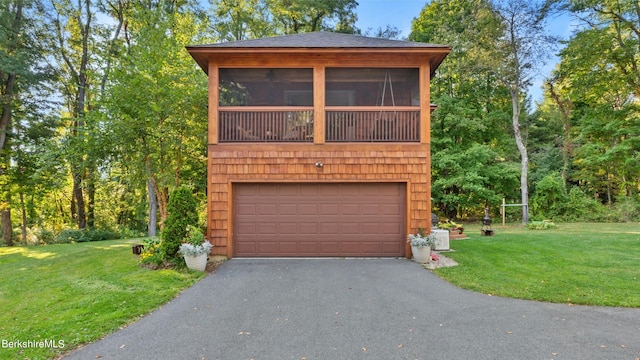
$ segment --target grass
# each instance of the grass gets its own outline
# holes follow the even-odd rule
[[[170,270],[149,270],[138,266],[137,257],[132,254],[131,246],[136,240],[116,240],[99,242],[29,247],[0,247],[0,273],[2,277],[0,290],[0,338],[3,342],[52,341],[56,345],[64,344],[64,348],[10,348],[6,346],[0,347],[0,359],[48,359],[86,343],[94,341],[132,322],[173,298],[183,289],[188,287],[204,276],[204,273]]]
[[[434,270],[439,276],[460,287],[492,295],[559,303],[628,307],[640,308],[640,226],[636,223],[614,224],[577,223],[573,224],[559,224],[556,230],[529,230],[520,225],[492,226],[497,235],[490,237],[480,236],[479,227],[465,226],[470,239],[449,242],[453,251],[445,255],[458,262],[460,266]]]

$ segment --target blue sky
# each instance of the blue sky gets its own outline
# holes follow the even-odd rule
[[[358,0],[359,5],[356,9],[358,19],[356,26],[364,32],[370,28],[374,30],[380,27],[385,28],[387,24],[396,27],[401,31],[400,38],[405,38],[411,33],[411,23],[414,18],[418,17],[421,11],[430,1],[424,0]],[[549,24],[549,28],[550,32],[564,39],[568,39],[573,31],[576,27],[576,23],[567,15],[550,19]],[[534,101],[542,101],[542,92],[541,88],[544,78],[550,74],[559,58],[555,57],[548,60],[546,65],[540,70],[540,74],[535,80],[533,86],[528,90]]]
[[[401,32],[401,37],[405,38],[411,33],[411,23],[413,19],[418,16],[427,3],[425,0],[358,0],[359,5],[356,10],[358,15],[358,19],[356,26],[364,31],[370,28],[375,30],[379,27],[385,28],[387,24],[397,27]]]

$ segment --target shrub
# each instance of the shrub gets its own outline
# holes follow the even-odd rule
[[[81,242],[99,241],[119,239],[121,235],[116,232],[110,230],[98,229],[94,229],[90,230],[86,229],[66,229],[61,232],[54,238],[53,243],[57,244],[61,244]]]
[[[581,188],[576,186],[571,188],[568,195],[568,199],[567,208],[572,209],[565,215],[565,220],[572,221],[602,221],[606,216],[606,211],[604,206],[595,199],[588,197]]]
[[[535,215],[545,218],[553,218],[564,215],[567,209],[566,206],[568,196],[564,182],[558,173],[551,173],[542,178],[536,185],[535,193],[530,201],[531,209]]]
[[[80,242],[83,237],[83,231],[78,229],[65,229],[56,236],[55,237],[53,243],[58,244],[65,244],[75,242]]]
[[[55,238],[55,234],[53,231],[40,227],[33,229],[33,231],[35,235],[38,239],[40,243],[48,244],[53,242]]]
[[[143,241],[144,243],[144,249],[139,258],[140,264],[146,265],[150,267],[155,268],[159,267],[163,262],[162,254],[160,247],[160,240],[155,238],[151,238]]]
[[[620,222],[631,222],[640,220],[640,202],[632,197],[626,197],[615,203],[611,210],[611,216],[615,217],[607,220],[613,221]]]
[[[167,209],[168,214],[162,234],[161,249],[162,257],[166,260],[170,261],[178,258],[178,252],[181,241],[186,236],[187,226],[192,225],[197,225],[198,219],[197,204],[191,190],[188,187],[182,186],[176,189],[171,193]]]
[[[548,220],[545,220],[541,221],[532,221],[527,224],[527,228],[531,230],[545,230],[554,229],[557,227],[556,224]]]

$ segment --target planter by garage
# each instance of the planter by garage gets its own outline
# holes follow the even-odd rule
[[[431,246],[425,246],[421,247],[415,246],[411,246],[414,261],[418,262],[419,263],[427,263],[431,261]]]
[[[206,253],[202,253],[202,254],[194,256],[190,255],[183,255],[184,258],[187,266],[190,269],[200,271],[205,271],[205,269],[207,264],[208,254]]]
[[[427,263],[431,261],[431,250],[435,245],[437,240],[436,235],[432,232],[425,236],[421,230],[416,235],[410,234],[408,236],[408,242],[411,247],[414,261],[421,263]]]

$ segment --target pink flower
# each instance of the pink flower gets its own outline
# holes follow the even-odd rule
[[[434,253],[431,254],[431,259],[434,261],[438,261],[439,259],[438,255]]]

